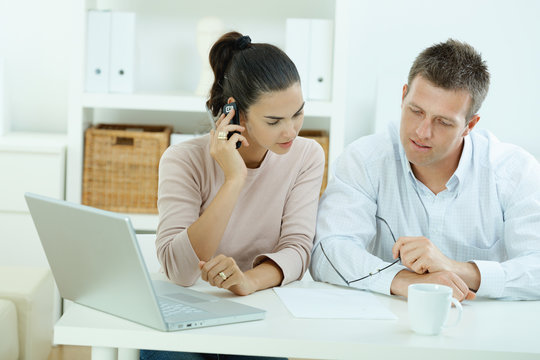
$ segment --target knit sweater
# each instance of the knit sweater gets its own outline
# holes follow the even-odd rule
[[[314,237],[319,193],[324,169],[324,154],[322,148],[313,140],[297,137],[288,153],[280,155],[268,151],[259,168],[248,169],[246,180],[215,255],[222,254],[234,258],[240,269],[246,271],[269,259],[275,262],[283,272],[284,277],[282,285],[301,278],[308,267]],[[209,136],[207,135],[169,147],[160,160],[158,200],[159,222],[156,241],[157,254],[167,277],[179,285],[190,286],[200,277],[199,260],[189,241],[187,228],[196,221],[210,204],[224,182],[224,172],[209,153]]]

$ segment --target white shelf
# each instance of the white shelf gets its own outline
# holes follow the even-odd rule
[[[83,93],[82,102],[83,107],[88,108],[116,109],[135,110],[173,111],[186,112],[204,112],[206,100],[204,97],[189,95],[143,94],[145,93],[125,94],[93,93]],[[305,107],[305,116],[316,117],[329,117],[333,114],[332,107],[332,103],[328,101],[307,101]]]
[[[159,2],[112,0],[103,1],[87,0],[70,1],[74,20],[71,27],[71,54],[68,129],[67,144],[68,148],[66,184],[66,199],[73,202],[81,202],[84,147],[84,132],[90,126],[99,122],[140,123],[150,121],[161,122],[171,125],[179,132],[196,132],[204,121],[208,121],[205,111],[205,97],[191,94],[198,84],[200,60],[195,50],[196,26],[198,19],[207,16],[207,8],[213,2],[205,1],[189,5],[176,1]],[[286,18],[326,18],[334,21],[334,33],[331,101],[306,101],[304,114],[311,129],[323,129],[328,131],[330,139],[329,150],[329,164],[333,162],[344,146],[344,129],[348,54],[348,27],[347,22],[350,0],[325,0],[313,7],[308,0],[304,0],[292,3],[282,0],[276,3],[263,5],[263,11],[252,11],[247,0],[235,0],[233,6],[241,10],[223,18],[228,27],[250,34],[254,39],[284,47]],[[86,61],[86,20],[87,10],[96,8],[135,12],[137,16],[138,71],[136,76],[138,88],[147,91],[130,94],[104,93],[85,93],[84,69]],[[128,214],[136,230],[151,231],[157,229],[158,219],[157,215]],[[148,114],[148,110],[161,113]]]
[[[83,107],[88,108],[126,109],[137,110],[175,111],[192,112],[200,112],[205,110],[205,98],[196,96],[174,95],[140,94],[110,94],[84,93],[82,100]]]
[[[133,226],[136,231],[148,231],[155,232],[158,225],[159,219],[157,214],[124,214],[130,217],[131,222]]]
[[[0,136],[0,150],[5,151],[10,151],[30,153],[51,153],[55,154],[64,152],[67,142],[67,135],[65,134],[49,133],[20,132],[14,131],[16,132],[9,132]]]

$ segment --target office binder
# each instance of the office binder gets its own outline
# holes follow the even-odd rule
[[[325,19],[300,19],[292,18],[286,20],[286,52],[297,67],[301,80],[303,94],[305,99],[314,100],[330,100],[331,96],[332,74],[333,44],[333,21]]]
[[[314,100],[330,100],[331,96],[333,45],[333,23],[331,20],[319,19],[311,19],[311,26],[310,63],[308,77],[308,89],[309,99]]]
[[[310,57],[311,35],[311,19],[304,19],[290,18],[286,20],[286,47],[285,51],[287,54],[295,64],[300,76],[303,95],[305,99],[309,99],[309,88],[308,84],[309,76]]]
[[[111,12],[111,22],[110,41],[109,84],[108,88],[110,92],[123,93],[131,93],[134,89],[134,67],[135,45],[135,13],[121,12]]]
[[[110,29],[111,21],[111,15],[110,11],[89,10],[87,16],[87,31],[86,66],[86,92],[108,92],[109,72]]]

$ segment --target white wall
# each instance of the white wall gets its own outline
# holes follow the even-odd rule
[[[67,93],[69,41],[69,22],[70,0],[62,0],[43,1],[37,0],[0,0],[0,57],[4,57],[4,78],[5,97],[11,130],[54,132],[67,132]]]
[[[384,128],[386,122],[399,120],[402,85],[406,82],[409,68],[419,52],[432,44],[444,41],[451,37],[467,42],[481,52],[487,63],[491,73],[491,86],[486,100],[480,110],[481,119],[479,126],[490,129],[501,140],[518,144],[540,159],[540,2],[533,0],[500,1],[486,0],[456,0],[448,2],[424,0],[386,1],[352,0],[350,50],[350,80],[348,87],[346,138],[347,143],[362,135]]]
[[[423,0],[392,1],[352,0],[350,15],[350,50],[346,129],[346,143],[381,128],[386,121],[399,119],[401,89],[414,57],[425,47],[452,37],[468,42],[479,50],[486,59],[492,75],[491,90],[480,112],[481,118],[480,126],[489,128],[502,140],[519,144],[540,158],[540,143],[537,139],[540,132],[540,111],[537,106],[540,99],[540,1],[530,0],[501,1],[497,0],[457,0],[450,2]],[[5,57],[7,103],[13,130],[65,132],[67,128],[67,91],[68,85],[70,0],[41,1],[37,0],[0,1],[0,57]]]

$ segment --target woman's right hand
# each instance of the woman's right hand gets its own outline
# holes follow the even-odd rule
[[[229,124],[234,115],[234,109],[228,115],[222,114],[216,123],[216,129],[210,131],[210,154],[223,170],[225,176],[225,180],[244,180],[247,175],[247,168],[244,161],[236,148],[237,141],[241,142],[243,146],[249,146],[247,139],[241,133],[246,129],[239,125]],[[239,131],[241,134],[235,133],[228,139],[219,139],[218,136],[224,133],[226,134],[233,131]]]

